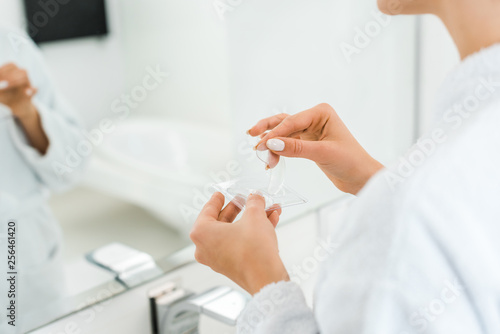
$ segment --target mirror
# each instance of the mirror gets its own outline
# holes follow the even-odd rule
[[[106,4],[108,35],[65,40],[40,44],[41,52],[60,93],[73,105],[84,126],[77,147],[67,147],[66,167],[72,169],[71,163],[86,165],[77,184],[62,193],[51,192],[47,204],[61,233],[59,261],[55,265],[59,276],[33,287],[26,299],[36,299],[50,287],[52,292],[42,298],[43,302],[23,311],[24,329],[38,327],[90,303],[84,296],[107,285],[103,299],[132,287],[116,280],[116,273],[96,264],[88,254],[107,245],[118,243],[139,251],[133,255],[144,260],[145,253],[158,262],[189,245],[188,233],[199,210],[213,191],[211,185],[264,170],[252,147],[255,141],[244,133],[258,120],[279,113],[292,114],[326,101],[332,105],[365,148],[380,161],[388,163],[409,146],[414,136],[415,92],[415,20],[411,18],[390,18],[376,11],[376,1],[300,0],[255,1],[193,0],[107,0]],[[281,224],[343,196],[313,164],[307,161],[288,159],[284,184],[308,200],[307,204],[293,206],[284,210]],[[15,28],[27,28],[21,1],[1,5],[0,21]],[[107,249],[106,261],[123,261],[113,250]]]

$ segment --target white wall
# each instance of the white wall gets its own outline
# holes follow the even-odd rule
[[[143,104],[141,112],[157,115],[166,115],[171,118],[182,119],[194,122],[226,127],[230,125],[228,69],[226,30],[222,21],[217,18],[213,6],[213,0],[195,0],[191,1],[179,0],[121,0],[121,15],[123,19],[124,39],[123,49],[129,85],[133,85],[144,74],[144,67],[159,65],[171,74],[166,83],[161,85],[159,89],[153,92]]]
[[[448,74],[459,62],[459,54],[446,28],[438,18],[430,15],[422,16],[421,26],[420,75],[420,132],[421,134],[430,129],[433,120],[433,116],[435,109],[435,102],[436,94],[442,83]]]
[[[57,83],[63,92],[80,112],[87,125],[91,127],[111,111],[112,101],[124,94],[130,94],[132,88],[141,83],[147,66],[155,67],[159,65],[171,74],[167,81],[149,95],[133,113],[138,114],[152,114],[212,124],[229,126],[228,112],[227,79],[223,26],[215,16],[211,1],[205,0],[188,1],[176,0],[106,0],[109,21],[110,35],[105,37],[93,37],[42,44],[42,51]],[[0,11],[0,21],[23,29],[24,23],[22,0],[1,0]]]
[[[15,0],[0,0],[0,21],[3,25],[12,26],[19,26],[23,14],[22,9],[20,5],[21,1]]]
[[[319,19],[311,26],[304,21],[287,23],[294,33],[279,32],[273,38],[284,38],[283,43],[289,43],[290,57],[284,58],[281,67],[274,69],[266,68],[263,62],[268,55],[258,54],[245,65],[237,50],[244,41],[230,40],[231,50],[227,49],[227,35],[237,36],[238,29],[262,27],[254,35],[279,26],[272,18],[278,18],[284,5],[281,1],[265,7],[266,18],[253,10],[260,7],[244,1],[222,3],[239,4],[226,13],[226,21],[220,20],[214,9],[212,0],[183,1],[179,0],[106,0],[110,24],[110,35],[103,38],[88,38],[45,44],[42,49],[60,87],[81,113],[88,125],[94,124],[110,111],[112,101],[121,95],[129,93],[132,87],[142,80],[145,67],[159,64],[172,75],[166,83],[148,96],[135,113],[160,115],[205,123],[229,126],[231,122],[231,111],[239,112],[238,121],[245,128],[261,115],[276,111],[296,112],[313,104],[324,101],[334,104],[350,124],[352,118],[364,116],[353,111],[350,100],[357,105],[356,110],[362,110],[364,102],[377,95],[389,97],[376,103],[376,108],[388,108],[384,103],[400,103],[395,101],[407,101],[406,108],[411,108],[411,67],[398,65],[410,61],[412,38],[405,29],[399,29],[412,19],[396,18],[352,64],[346,64],[339,54],[338,43],[352,39],[356,25],[361,27],[371,19],[370,12],[376,7],[374,2],[353,3],[327,0],[304,5],[304,10],[312,18],[317,14]],[[259,105],[245,102],[244,109],[238,104],[242,102],[230,79],[227,65],[230,61],[245,70],[246,65],[266,75],[268,84],[257,83],[257,89],[268,92],[272,96],[254,95],[261,101]],[[422,64],[427,68],[422,83],[422,109],[429,110],[430,93],[440,80],[437,75],[447,67],[436,60]],[[0,20],[22,26],[22,0],[1,0]],[[405,134],[397,132],[408,125],[409,120],[400,113],[391,118],[378,119],[377,127],[386,125],[394,130],[380,139],[393,143]],[[313,86],[292,77],[288,85],[278,87],[280,71],[287,67],[292,71],[302,67],[301,76],[319,78]],[[384,87],[363,78],[377,75],[383,84],[394,85],[398,78],[405,78],[403,85],[397,86],[405,93],[391,94],[392,87]],[[354,130],[371,150],[373,129],[359,130],[353,124]],[[395,44],[406,40],[410,45],[399,57],[402,48]],[[299,55],[293,41],[298,40],[305,49]],[[307,50],[308,45],[316,45],[324,43],[324,48]],[[402,141],[395,150],[399,152],[405,149],[406,141]],[[271,53],[282,45],[266,45]],[[295,11],[293,1],[287,4],[288,11]],[[423,51],[436,48],[430,41]],[[437,24],[430,19],[425,27]],[[237,68],[234,76],[243,75]],[[439,42],[433,42],[440,48],[445,47]],[[436,35],[430,34],[430,39],[437,40]],[[315,58],[307,52],[318,53]],[[286,49],[275,51],[275,56]],[[427,114],[422,122],[427,123]],[[277,59],[268,58],[269,63]],[[387,147],[383,141],[379,146]],[[315,12],[314,7],[323,9]],[[311,61],[318,63],[304,64]]]
[[[100,120],[110,108],[111,101],[123,90],[124,79],[122,53],[120,47],[120,26],[117,11],[119,0],[107,0],[110,35],[103,38],[87,38],[42,44],[42,51],[56,83],[60,89],[80,113],[86,124],[90,126]],[[21,29],[25,27],[24,11],[21,0],[2,0],[1,20],[5,23]]]
[[[172,74],[170,81],[152,94],[142,105],[138,113],[151,113],[227,126],[230,118],[228,73],[225,64],[229,62],[226,47],[226,33],[232,34],[236,20],[252,20],[243,16],[247,13],[256,17],[249,4],[244,2],[232,11],[226,13],[226,21],[221,21],[217,16],[210,0],[187,1],[175,0],[145,0],[140,2],[132,0],[108,0],[107,5],[110,24],[110,36],[103,38],[88,38],[45,44],[42,48],[54,76],[60,87],[78,109],[89,126],[95,123],[110,111],[111,101],[130,90],[143,77],[145,66],[160,64]],[[421,113],[420,117],[421,133],[429,128],[433,115],[435,93],[446,75],[458,62],[458,55],[452,41],[442,23],[434,16],[423,16],[422,21],[420,100]],[[277,97],[266,102],[259,97],[266,106],[254,106],[248,117],[241,118],[241,124],[249,125],[262,114],[272,110],[294,112],[311,104],[322,101],[331,102],[343,112],[348,120],[351,116],[342,103],[344,93],[332,93],[332,98],[318,91],[317,96],[307,101],[299,94],[290,98],[304,100],[293,109],[295,102]],[[342,7],[332,25],[336,30],[327,31],[325,41],[333,40],[335,35],[343,38],[352,33],[353,24],[348,21],[363,23],[369,10],[374,4],[366,5],[364,9],[354,11],[351,6],[332,1],[338,7]],[[22,28],[24,19],[21,0],[1,0],[0,22]],[[365,52],[359,56],[359,61],[350,67],[343,63],[329,65],[336,66],[342,72],[354,71],[353,67],[365,67],[359,72],[368,70],[365,65],[385,64],[377,60],[369,64],[370,57],[385,57],[373,49],[383,47],[380,40],[388,38],[382,36]],[[288,88],[273,86],[262,86],[272,94]],[[325,78],[325,89],[334,89],[327,85],[337,79]],[[358,77],[352,76],[347,83],[356,84]],[[295,36],[299,39],[306,38],[298,31]],[[396,37],[397,33],[393,29],[389,33]],[[312,67],[303,67],[307,71],[312,71]],[[342,95],[338,99],[335,94]]]
[[[118,12],[121,5],[120,0],[106,0],[110,35],[104,37],[93,37],[42,44],[42,51],[55,79],[63,93],[74,105],[81,114],[86,123],[89,127],[101,120],[104,115],[111,110],[111,102],[121,94],[125,87],[125,80],[123,53],[121,47],[123,37],[120,19]]]

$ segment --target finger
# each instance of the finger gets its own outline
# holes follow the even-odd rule
[[[231,201],[219,214],[218,220],[222,222],[233,222],[238,215],[241,211],[241,205],[239,199]]]
[[[17,88],[29,85],[29,79],[26,72],[21,70],[22,71],[16,71],[16,73],[13,73],[6,77],[5,81],[7,81],[9,85],[8,88],[10,89]]]
[[[0,68],[0,90],[8,89],[10,85],[9,79],[12,72],[16,70],[16,66],[12,64],[8,64]]]
[[[249,215],[247,214],[256,215],[260,215],[267,216],[265,212],[265,199],[259,194],[251,194],[247,199],[245,213],[244,211],[244,215]]]
[[[3,76],[12,71],[16,69],[17,69],[17,67],[16,65],[12,63],[9,63],[0,67],[0,80],[1,80]]]
[[[265,148],[263,144],[269,139],[276,137],[287,137],[291,135],[295,135],[297,133],[305,130],[311,127],[313,118],[311,114],[312,109],[293,115],[286,118],[280,123],[265,135],[259,142],[255,147],[259,150],[264,150]]]
[[[280,158],[280,156],[275,153],[271,151],[269,153],[268,164],[266,168],[267,169],[271,169],[277,166],[279,162]]]
[[[280,204],[274,204],[274,205],[270,207],[267,209],[267,213],[268,217],[274,212],[276,211],[279,214],[277,215],[281,215],[282,211],[282,208],[278,205]]]
[[[27,71],[16,69],[2,76],[1,83],[1,87],[2,86],[4,90],[9,89],[13,89],[29,85],[29,79],[26,72]]]
[[[280,156],[291,157],[298,157],[320,162],[325,159],[332,159],[332,152],[335,145],[335,142],[312,141],[290,138],[283,138],[273,138],[267,141],[266,145],[272,153]],[[325,154],[328,150],[329,154]]]
[[[203,219],[201,220],[211,219],[216,221],[224,205],[225,199],[223,194],[219,192],[215,192],[212,196],[202,209],[198,217]]]
[[[253,127],[249,130],[248,129],[248,134],[255,137],[262,134],[266,131],[272,129],[282,122],[282,121],[290,115],[286,114],[279,114],[261,120]]]
[[[279,215],[277,211],[273,211],[268,217],[268,218],[273,226],[276,228],[276,227],[279,222],[280,215]]]

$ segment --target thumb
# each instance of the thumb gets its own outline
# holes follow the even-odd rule
[[[266,143],[267,148],[277,155],[288,157],[298,157],[308,159],[317,162],[321,157],[325,155],[325,149],[326,151],[325,143],[320,141],[310,141],[298,139],[290,138],[271,138]]]
[[[247,198],[245,212],[244,210],[243,216],[249,216],[253,217],[260,216],[267,217],[265,210],[266,203],[264,197],[261,196],[260,192],[255,193],[257,194],[252,194]]]

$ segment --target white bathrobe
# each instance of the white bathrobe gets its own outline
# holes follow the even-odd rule
[[[439,94],[435,129],[425,136],[395,165],[379,172],[368,182],[342,220],[329,222],[336,225],[336,232],[332,237],[339,249],[323,263],[316,286],[314,312],[306,306],[302,292],[295,283],[281,282],[264,287],[252,300],[238,320],[238,333],[281,334],[311,334],[315,333],[346,334],[376,333],[385,334],[429,333],[500,333],[500,45],[495,45],[469,57],[447,78]]]
[[[67,168],[66,173],[56,172],[54,163],[68,166],[66,161],[68,148],[75,149],[82,138],[81,126],[74,113],[58,92],[52,83],[46,67],[38,49],[25,35],[0,27],[0,67],[10,61],[27,70],[32,85],[39,90],[33,100],[40,114],[43,128],[49,140],[49,148],[44,157],[28,144],[24,133],[13,117],[9,108],[0,104],[0,268],[2,268],[0,290],[0,302],[2,309],[7,299],[6,283],[4,279],[7,255],[6,237],[8,220],[13,219],[17,222],[17,242],[16,267],[19,277],[17,290],[18,321],[36,308],[47,305],[59,295],[63,289],[60,257],[61,249],[61,230],[51,213],[47,204],[47,198],[51,190],[57,190],[65,188],[78,178],[84,163],[77,164],[75,158],[71,174]],[[5,323],[6,317],[1,315],[0,324]]]

